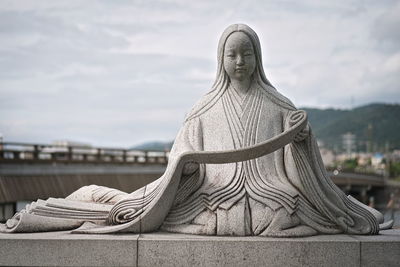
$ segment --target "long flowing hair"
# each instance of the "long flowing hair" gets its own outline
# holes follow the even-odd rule
[[[224,31],[219,41],[217,55],[218,64],[216,78],[210,91],[200,99],[187,116],[186,121],[190,120],[202,114],[212,107],[225,92],[230,84],[230,79],[224,68],[223,60],[224,58],[224,50],[227,39],[232,34],[236,32],[242,32],[246,34],[252,42],[256,60],[256,67],[254,72],[252,75],[252,80],[255,81],[262,90],[273,102],[287,109],[294,110],[296,109],[290,100],[289,100],[277,91],[266,77],[263,67],[260,41],[255,31],[245,24],[234,24],[227,27]]]

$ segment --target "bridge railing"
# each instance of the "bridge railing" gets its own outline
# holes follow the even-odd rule
[[[2,142],[0,145],[0,162],[55,162],[76,163],[80,162],[85,163],[89,162],[96,163],[132,163],[155,164],[167,164],[169,151],[150,151],[116,148],[94,147],[82,145],[63,145],[41,144],[36,144],[12,142]]]

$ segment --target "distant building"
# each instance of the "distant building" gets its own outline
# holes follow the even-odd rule
[[[372,154],[370,153],[358,153],[357,160],[357,164],[360,166],[369,166],[371,163]]]
[[[395,162],[400,162],[400,150],[394,150],[391,154],[391,160]]]
[[[383,165],[384,155],[380,153],[376,153],[372,155],[371,160],[371,165],[376,168],[381,168],[382,163]]]
[[[347,133],[342,135],[342,140],[343,148],[347,155],[349,155],[349,156],[355,151],[356,147],[356,136],[353,134],[349,132]]]

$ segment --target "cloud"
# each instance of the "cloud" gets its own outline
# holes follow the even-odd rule
[[[371,30],[371,36],[377,43],[378,49],[382,51],[388,50],[388,52],[394,52],[399,51],[400,43],[400,33],[398,29],[398,25],[400,24],[400,18],[398,15],[400,11],[400,2],[397,2],[396,4],[384,11],[375,20]]]
[[[279,90],[298,106],[337,107],[349,107],[352,96],[359,105],[377,101],[399,102],[399,35],[398,30],[400,6],[398,1],[344,1],[325,2],[308,0],[304,1],[179,1],[2,1],[0,7],[0,131],[8,141],[45,142],[65,138],[100,145],[130,146],[146,140],[166,140],[173,139],[185,115],[200,96],[207,92],[213,82],[216,66],[216,49],[219,36],[227,25],[243,21],[253,27],[261,38],[266,75]]]

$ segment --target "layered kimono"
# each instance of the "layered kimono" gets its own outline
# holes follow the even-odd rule
[[[343,192],[332,183],[323,166],[316,142],[308,126],[300,140],[295,141],[270,154],[246,161],[227,164],[201,164],[196,172],[190,175],[183,175],[172,207],[161,228],[167,231],[201,234],[234,235],[256,235],[263,234],[275,216],[286,216],[291,222],[291,227],[297,225],[305,225],[320,233],[337,233],[370,234],[377,233],[379,228],[377,218],[360,203],[345,196]],[[296,110],[290,102],[270,87],[266,90],[256,82],[250,88],[247,94],[243,97],[230,85],[221,96],[212,96],[220,98],[203,112],[192,112],[186,122],[177,139],[172,153],[177,153],[184,147],[197,151],[222,151],[248,147],[261,143],[278,135],[290,127],[289,118]]]
[[[379,216],[362,204],[348,197],[332,183],[323,166],[316,142],[308,125],[300,139],[278,149],[272,153],[248,160],[223,164],[199,164],[191,161],[182,163],[182,155],[192,152],[207,151],[233,151],[255,146],[283,133],[291,126],[290,119],[291,115],[297,112],[293,105],[271,88],[266,89],[254,82],[247,94],[242,98],[231,86],[222,92],[217,92],[202,99],[197,106],[204,106],[201,101],[208,101],[210,97],[215,100],[204,109],[191,111],[177,137],[170,155],[169,165],[164,175],[152,183],[130,194],[113,189],[100,187],[84,188],[82,195],[90,195],[90,201],[83,199],[79,190],[66,199],[51,199],[34,202],[8,222],[1,230],[9,232],[25,232],[73,229],[79,227],[75,232],[82,233],[145,232],[161,229],[167,231],[197,234],[222,235],[268,235],[268,228],[275,218],[285,216],[289,221],[290,227],[301,225],[307,226],[317,233],[327,233],[376,234],[379,230]]]

